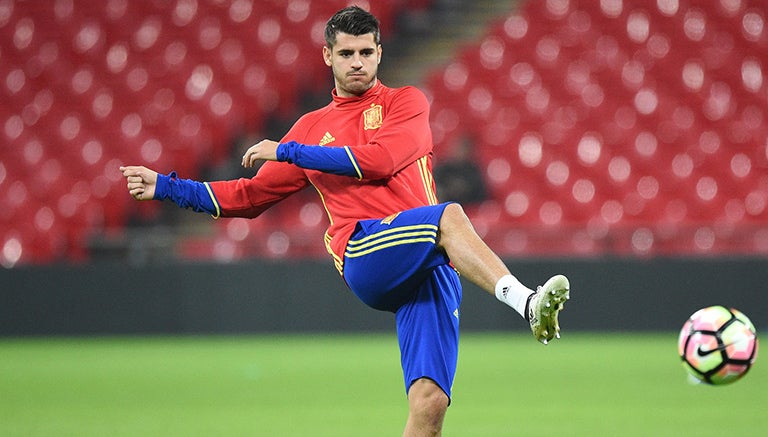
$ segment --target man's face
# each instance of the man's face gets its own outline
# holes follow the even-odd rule
[[[378,65],[381,57],[381,46],[376,44],[373,33],[364,34],[356,36],[339,32],[336,36],[336,43],[333,48],[323,47],[323,54],[326,64],[332,68],[337,94],[342,97],[360,96],[374,85],[377,74]]]

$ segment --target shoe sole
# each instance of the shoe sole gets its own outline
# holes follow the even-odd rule
[[[560,331],[558,319],[559,312],[563,309],[564,304],[570,297],[570,287],[568,279],[562,275],[556,275],[549,279],[540,289],[538,293],[542,293],[537,302],[534,312],[539,325],[539,335],[534,330],[534,334],[538,341],[546,345],[548,341],[554,338],[560,338]]]

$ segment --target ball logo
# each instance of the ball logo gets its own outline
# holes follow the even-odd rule
[[[746,315],[736,309],[719,305],[701,308],[691,315],[682,327],[678,340],[678,352],[684,368],[687,372],[692,382],[714,385],[730,384],[740,379],[749,371],[757,356],[758,342],[754,325]]]
[[[712,353],[722,351],[735,343],[731,343],[729,344],[724,344],[720,346],[710,349],[702,349],[702,345],[699,345],[697,350],[697,354],[702,357],[712,354]]]

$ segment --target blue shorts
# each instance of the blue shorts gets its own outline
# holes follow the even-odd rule
[[[417,379],[430,378],[450,397],[458,356],[459,324],[459,309],[462,292],[457,272],[450,266],[448,257],[436,245],[439,221],[447,204],[410,209],[384,219],[360,221],[348,244],[344,264],[344,279],[352,290],[364,303],[376,309],[395,313],[406,392]]]

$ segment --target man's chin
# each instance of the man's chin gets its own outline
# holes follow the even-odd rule
[[[346,86],[347,91],[353,94],[362,94],[373,86],[374,80],[367,78],[352,78],[347,81]]]

